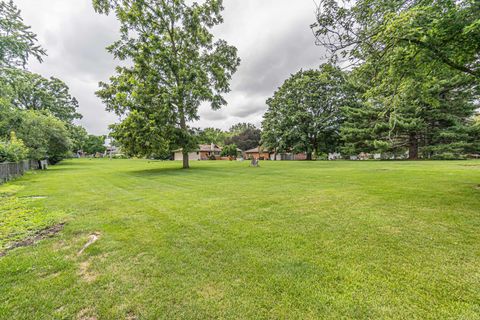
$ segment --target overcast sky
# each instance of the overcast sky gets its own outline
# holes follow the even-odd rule
[[[215,29],[215,34],[238,48],[242,63],[232,82],[232,92],[227,96],[228,106],[218,111],[212,111],[205,107],[201,107],[200,114],[201,120],[193,125],[200,127],[215,127],[225,129],[238,122],[251,122],[259,126],[267,106],[265,102],[289,75],[300,70],[319,66],[322,62],[323,50],[315,45],[315,41],[309,26],[314,22],[315,0],[225,0],[224,24]],[[91,6],[91,0],[13,0],[21,10],[25,21],[38,36],[39,42],[49,53],[42,64],[31,61],[30,69],[47,77],[54,76],[64,80],[69,86],[73,95],[80,101],[80,112],[84,117],[80,122],[91,134],[106,134],[108,125],[118,121],[116,116],[105,111],[104,104],[93,94],[98,88],[98,82],[107,80],[113,74],[116,63],[111,55],[106,52],[104,48],[118,38],[118,24],[113,16],[96,15]]]

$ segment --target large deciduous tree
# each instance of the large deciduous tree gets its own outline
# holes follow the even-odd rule
[[[133,109],[129,114],[121,123],[115,124],[110,126],[111,131],[110,136],[121,145],[122,151],[129,156],[147,156],[150,158],[165,158],[169,155],[170,143],[169,137],[175,134],[176,130],[173,126],[165,127],[158,127],[158,122],[151,118],[156,115],[143,113]],[[167,130],[171,130],[168,135]]]
[[[244,151],[258,147],[260,144],[262,131],[252,124],[248,123],[239,123],[234,125],[230,128],[229,132],[231,136],[226,139],[226,144],[235,144],[239,148]]]
[[[263,123],[263,130],[262,141],[264,146],[280,152],[284,151],[307,152],[307,159],[312,159],[312,154],[335,151],[338,146],[340,125],[342,120],[341,108],[349,103],[352,98],[345,74],[340,69],[329,64],[324,64],[317,70],[301,71],[291,76],[267,102],[268,107]]]
[[[11,101],[14,94],[14,90],[11,86],[11,82],[6,80],[10,77],[14,71],[19,72],[18,68],[24,68],[30,56],[34,56],[37,60],[41,62],[45,52],[37,43],[36,35],[30,31],[30,27],[25,25],[18,9],[12,1],[2,1],[0,3],[0,107],[11,108]]]
[[[188,151],[195,147],[195,139],[188,122],[199,119],[198,108],[203,101],[209,103],[213,109],[218,109],[227,103],[222,96],[230,90],[229,81],[239,65],[236,48],[221,40],[215,42],[210,29],[223,22],[221,14],[222,8],[222,0],[206,0],[201,4],[180,0],[93,0],[95,9],[101,13],[115,12],[121,24],[121,39],[107,49],[118,59],[131,61],[131,66],[117,67],[117,74],[110,79],[110,83],[101,83],[101,89],[97,94],[106,104],[108,110],[112,110],[121,115],[127,114],[128,125],[121,125],[122,131],[116,138],[119,143],[142,143],[134,148],[139,154],[148,155],[155,150],[172,150],[179,147],[183,148],[183,168],[189,168]]]
[[[197,136],[197,140],[199,144],[209,144],[213,143],[221,146],[225,145],[225,141],[228,137],[228,133],[223,131],[223,130],[217,128],[213,128],[209,127],[211,128],[199,129],[198,128]]]
[[[83,151],[88,154],[94,155],[97,153],[104,153],[106,150],[105,142],[106,138],[106,136],[100,135],[101,136],[92,135],[88,135],[84,143],[83,147]]]
[[[46,79],[40,75],[23,70],[15,69],[11,68],[3,73],[2,82],[10,87],[10,102],[15,107],[24,110],[46,110],[52,113],[56,117],[63,121],[70,123],[77,119],[81,119],[82,115],[77,112],[79,105],[77,99],[70,94],[69,87],[60,79],[53,77]]]

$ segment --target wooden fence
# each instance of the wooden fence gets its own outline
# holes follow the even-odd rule
[[[15,178],[23,175],[26,171],[31,170],[35,170],[40,169],[40,165],[38,161],[34,160],[25,160],[15,163],[0,163],[0,184]]]

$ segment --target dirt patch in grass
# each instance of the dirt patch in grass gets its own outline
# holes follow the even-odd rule
[[[96,280],[97,276],[98,275],[90,270],[91,263],[88,259],[87,261],[81,262],[79,268],[79,273],[82,279],[88,283],[94,282]]]
[[[33,245],[38,242],[46,238],[49,238],[54,236],[62,230],[65,224],[66,223],[61,223],[41,230],[34,235],[23,240],[14,243],[5,249],[4,251],[0,252],[0,257],[6,256],[7,252],[20,247],[24,247]]]
[[[138,318],[133,312],[129,312],[128,314],[127,312],[126,319],[127,320],[137,320]]]
[[[88,308],[84,308],[86,309],[82,309],[77,315],[76,319],[81,320],[97,320],[97,316],[95,314],[92,309]]]
[[[222,289],[217,286],[213,284],[207,284],[198,290],[198,294],[203,298],[209,300],[220,300],[223,298],[224,294]]]

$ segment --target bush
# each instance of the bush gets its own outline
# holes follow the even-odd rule
[[[463,155],[457,154],[449,152],[444,152],[446,153],[437,154],[433,156],[432,155],[432,159],[437,160],[464,160],[467,158]]]
[[[23,141],[17,138],[14,132],[11,132],[9,141],[0,141],[0,162],[17,162],[26,159],[28,154],[28,148],[24,145]]]
[[[322,161],[327,160],[328,160],[328,154],[326,153],[320,153],[316,156],[316,160]]]

